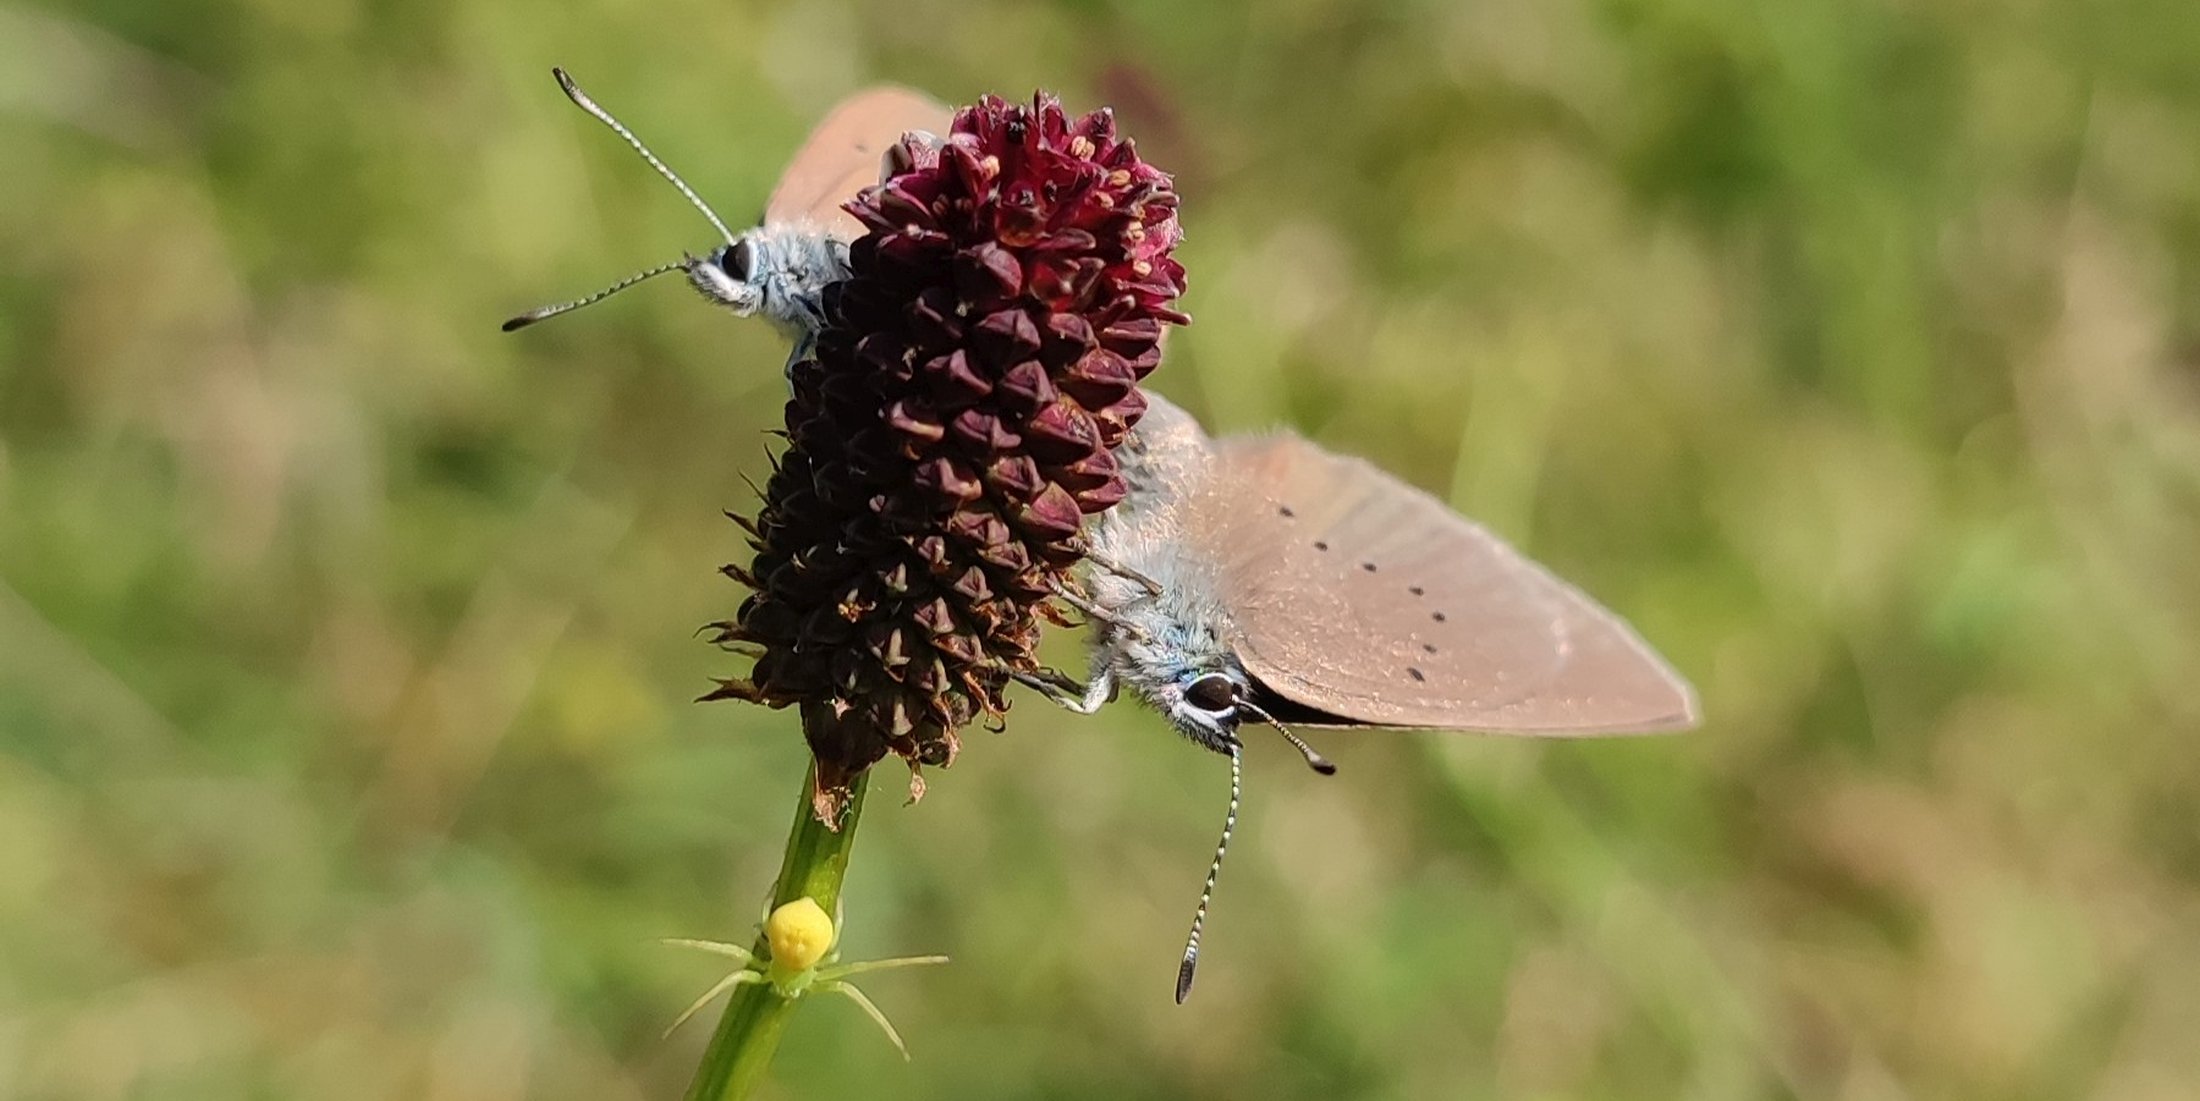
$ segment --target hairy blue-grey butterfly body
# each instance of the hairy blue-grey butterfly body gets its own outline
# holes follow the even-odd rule
[[[1553,736],[1666,731],[1696,723],[1693,691],[1623,621],[1431,496],[1358,459],[1337,456],[1289,433],[1212,440],[1189,414],[1155,397],[1127,447],[1128,496],[1098,521],[1090,537],[1095,634],[1089,683],[1025,679],[1058,703],[1089,714],[1126,687],[1166,716],[1187,738],[1232,759],[1231,805],[1179,972],[1178,1001],[1189,993],[1207,906],[1236,815],[1241,783],[1239,725],[1248,719],[1273,725],[1321,772],[1332,771],[1288,726],[1426,728]]]
[[[699,195],[561,69],[553,71],[561,88],[575,104],[613,130],[707,217],[725,241],[702,257],[690,256],[640,272],[590,296],[529,311],[503,323],[507,332],[600,300],[637,283],[671,271],[681,271],[706,299],[744,317],[763,315],[788,334],[794,345],[791,361],[806,354],[811,337],[823,322],[823,289],[847,276],[847,249],[862,227],[840,207],[862,188],[879,182],[898,140],[907,132],[944,133],[953,114],[936,100],[907,89],[882,85],[855,94],[839,103],[813,131],[790,162],[767,203],[759,225],[736,235]]]

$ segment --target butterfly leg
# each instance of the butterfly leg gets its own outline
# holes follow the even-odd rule
[[[1078,709],[1081,713],[1090,714],[1097,712],[1101,706],[1114,700],[1117,694],[1117,683],[1113,670],[1101,667],[1095,674],[1086,689]]]
[[[1090,620],[1102,623],[1133,638],[1145,640],[1147,636],[1143,627],[1118,616],[1065,586],[1056,589],[1054,595]]]
[[[1047,666],[1039,666],[1029,675],[1045,682],[1052,687],[1065,690],[1073,694],[1082,695],[1086,689],[1085,684],[1057,669]]]
[[[1095,568],[1131,581],[1146,591],[1149,597],[1159,597],[1164,592],[1160,584],[1141,572],[1089,546],[1085,547],[1085,557]]]
[[[1078,714],[1091,715],[1116,696],[1116,685],[1112,673],[1102,670],[1090,684],[1080,685],[1071,678],[1051,669],[1040,673],[1007,671],[1010,678],[1033,689],[1058,706]]]

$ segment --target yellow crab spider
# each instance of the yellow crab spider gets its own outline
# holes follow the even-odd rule
[[[792,1000],[812,990],[847,995],[879,1026],[906,1061],[910,1057],[902,1038],[875,1004],[845,978],[857,974],[901,967],[945,963],[949,957],[936,955],[834,964],[838,927],[814,899],[804,896],[773,909],[764,922],[765,940],[769,948],[769,959],[759,961],[750,950],[729,943],[678,938],[666,939],[664,943],[702,950],[734,959],[742,966],[705,991],[665,1030],[668,1035],[721,994],[745,984],[768,982],[781,997]]]

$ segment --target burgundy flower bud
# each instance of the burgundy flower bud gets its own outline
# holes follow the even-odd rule
[[[942,405],[949,408],[960,408],[988,396],[994,388],[994,381],[972,368],[967,351],[959,347],[948,355],[937,357],[926,363],[924,370],[932,383],[932,391]]]
[[[1029,455],[1017,454],[997,459],[988,469],[986,475],[989,486],[1007,499],[1026,500],[1034,496],[1044,488],[1043,474],[1036,462]]]
[[[1044,367],[1038,361],[1025,361],[1010,368],[1003,374],[999,389],[1007,408],[1021,412],[1030,412],[1053,404],[1057,396],[1057,392]]]
[[[907,438],[905,445],[910,455],[921,453],[922,449],[945,438],[946,430],[935,415],[921,408],[912,410],[908,401],[898,401],[887,407],[886,424]]]
[[[1114,479],[1089,488],[1076,491],[1073,497],[1082,510],[1087,513],[1103,511],[1121,501],[1127,494],[1127,487],[1121,479]]]
[[[974,605],[989,601],[992,595],[991,586],[984,570],[976,566],[972,566],[964,572],[951,588],[954,593]]]
[[[1005,541],[976,549],[978,560],[1008,573],[1021,575],[1030,569],[1032,556],[1022,541]],[[1051,594],[1053,590],[1053,580],[1047,577],[1044,581],[1044,591]]]
[[[922,292],[909,306],[907,312],[907,331],[914,344],[927,348],[952,348],[958,346],[964,329],[964,324],[956,312],[959,304],[950,288],[932,287]]]
[[[1044,542],[1066,541],[1080,530],[1083,512],[1071,493],[1057,484],[1048,484],[1040,495],[1019,509],[1016,524],[1028,534],[1037,536]]]
[[[975,501],[984,495],[984,486],[978,478],[957,461],[943,456],[925,461],[915,468],[913,480],[916,486],[938,497],[959,502]]]
[[[975,550],[984,550],[1009,545],[1014,538],[1008,527],[999,516],[989,511],[963,510],[950,517],[944,526],[946,531],[966,547]]]
[[[1162,326],[1187,320],[1174,307],[1184,275],[1170,255],[1180,237],[1171,179],[1145,163],[1103,110],[1073,120],[1043,94],[1026,108],[991,97],[959,112],[943,144],[904,138],[885,157],[888,177],[846,207],[869,232],[850,246],[850,277],[824,294],[825,320],[808,357],[790,368],[786,450],[765,489],[762,513],[746,524],[757,557],[728,575],[757,590],[732,620],[713,625],[714,641],[763,648],[746,680],[725,680],[710,696],[801,707],[818,774],[818,815],[834,823],[854,777],[890,752],[917,764],[945,765],[958,752],[957,726],[1004,715],[1007,673],[1035,670],[1039,624],[1081,553],[1083,519],[1120,501],[1126,486],[1111,454],[1147,406],[1136,387],[1158,362]]]
[[[1089,455],[1100,446],[1098,429],[1091,414],[1073,399],[1060,397],[1029,420],[1024,428],[1032,454],[1043,463],[1067,463]]]
[[[1055,468],[1050,472],[1057,483],[1074,490],[1088,490],[1121,483],[1120,468],[1113,455],[1105,450],[1096,450],[1071,463]]]
[[[1140,381],[1139,377],[1122,357],[1104,350],[1095,350],[1082,357],[1060,380],[1060,388],[1086,408],[1103,408],[1125,397]]]
[[[994,242],[983,242],[958,254],[956,258],[957,281],[967,301],[976,302],[1006,301],[1013,298],[1022,289],[1023,268],[1013,252]]]
[[[1039,329],[1024,310],[1011,308],[997,311],[984,317],[977,325],[975,346],[988,362],[1000,365],[1012,364],[1030,357],[1041,346]]]
[[[1013,450],[1021,441],[1021,437],[1009,429],[998,414],[969,409],[957,416],[952,426],[953,435],[971,454],[988,455]]]

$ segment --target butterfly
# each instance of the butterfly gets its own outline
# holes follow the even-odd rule
[[[802,357],[823,319],[823,288],[847,277],[847,245],[862,233],[861,225],[840,207],[858,191],[896,170],[890,161],[904,133],[945,134],[953,117],[946,105],[911,89],[882,85],[860,91],[839,102],[815,128],[793,156],[766,203],[760,224],[736,235],[706,202],[622,123],[593,100],[563,69],[552,69],[559,86],[574,103],[615,132],[707,218],[725,241],[700,258],[690,255],[637,273],[591,295],[521,313],[502,324],[506,333],[596,302],[660,274],[681,270],[705,299],[745,317],[762,314],[794,339],[792,362]]]
[[[1127,442],[1129,494],[1100,518],[1090,538],[1093,637],[1090,678],[1083,686],[1052,672],[1017,677],[1069,710],[1091,714],[1127,687],[1194,742],[1231,759],[1231,804],[1179,968],[1177,1001],[1190,994],[1206,913],[1235,822],[1241,792],[1240,725],[1250,720],[1275,727],[1320,773],[1334,770],[1292,727],[1415,728],[1548,736],[1670,731],[1695,725],[1699,711],[1692,688],[1620,618],[1428,494],[1359,459],[1339,456],[1289,433],[1213,439],[1188,413],[1151,394],[1149,409]]]

